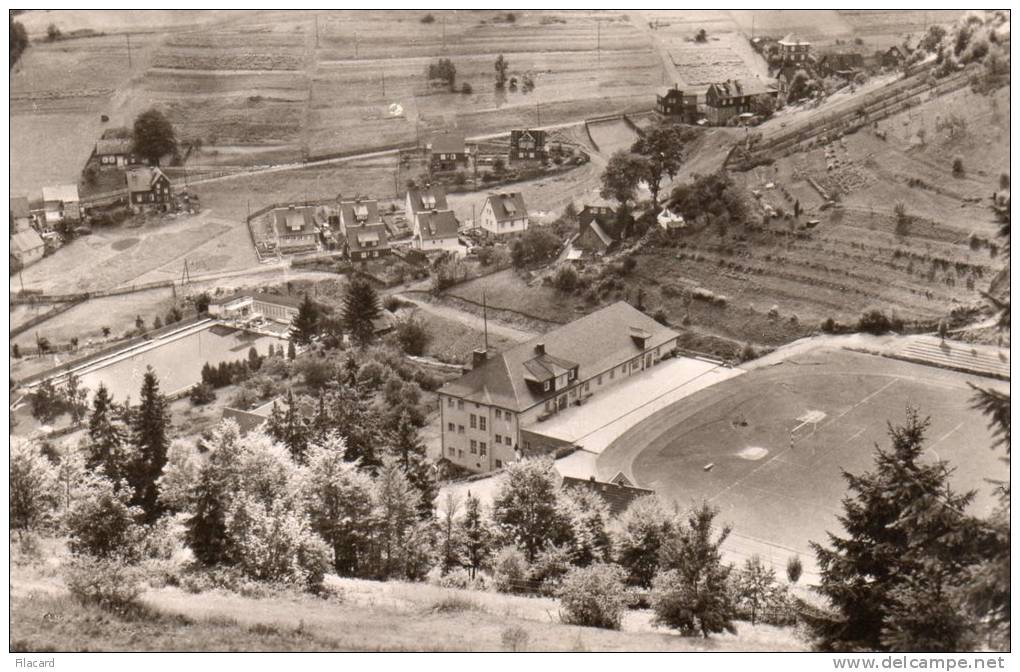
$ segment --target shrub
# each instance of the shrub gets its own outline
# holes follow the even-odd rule
[[[409,355],[420,356],[424,354],[431,337],[424,321],[414,316],[409,316],[397,321],[395,336],[403,352]]]
[[[510,626],[503,631],[501,637],[503,647],[507,650],[513,652],[521,652],[526,650],[528,644],[529,638],[528,632],[520,626]]]
[[[212,386],[206,383],[200,383],[192,388],[189,394],[189,398],[192,404],[196,406],[205,405],[210,403],[216,399],[216,394]]]
[[[831,334],[836,332],[837,325],[835,321],[831,316],[823,322],[821,326],[821,330],[825,333]]]
[[[473,89],[470,83],[464,82],[461,87],[461,94],[469,95],[473,93]],[[461,181],[460,184],[464,184]]]
[[[570,265],[564,265],[559,268],[553,279],[553,285],[560,291],[566,293],[572,293],[577,287],[579,278],[575,269]]]
[[[773,305],[769,310],[767,315],[770,320],[778,320],[779,316],[779,309],[778,305]]]
[[[953,159],[952,167],[952,171],[954,176],[959,177],[964,175],[964,166],[963,161],[961,157],[958,156]]]
[[[1008,173],[1001,173],[999,177],[999,185],[1000,189],[1005,190],[1010,189],[1010,177]]]
[[[786,571],[787,577],[790,583],[794,584],[797,583],[803,572],[803,565],[800,557],[795,555],[790,557],[787,562]]]
[[[622,269],[624,274],[628,275],[633,272],[637,265],[637,261],[632,256],[628,256],[623,259]]]
[[[562,605],[561,619],[564,623],[617,630],[620,629],[623,614],[628,602],[624,580],[626,575],[623,569],[616,565],[597,564],[584,568],[576,568],[568,572],[557,592]]]
[[[858,331],[877,335],[881,335],[893,331],[898,331],[902,329],[902,321],[892,316],[890,316],[878,309],[871,309],[862,314],[858,322]]]
[[[426,24],[430,24],[435,22],[435,18],[430,12],[421,18],[421,23]]]
[[[64,570],[64,580],[71,595],[83,604],[94,604],[106,609],[121,611],[136,606],[143,590],[142,573],[138,567],[131,566],[120,560],[99,558],[88,556],[75,556],[69,561]]]
[[[664,309],[660,308],[654,312],[652,316],[656,321],[664,326],[669,326],[669,321],[668,315]]]
[[[492,564],[493,582],[497,591],[505,593],[523,593],[529,591],[530,585],[528,579],[529,567],[523,551],[515,547],[509,546],[501,549],[496,553]]]
[[[123,561],[134,561],[139,558],[144,530],[135,523],[141,512],[140,508],[128,505],[128,494],[123,487],[119,491],[112,482],[104,478],[93,477],[66,515],[65,520],[69,538],[68,546],[72,553],[78,555],[88,555],[103,559],[113,559]]]
[[[741,351],[740,356],[741,361],[747,361],[755,359],[758,356],[756,351],[752,344],[748,343],[745,343]]]

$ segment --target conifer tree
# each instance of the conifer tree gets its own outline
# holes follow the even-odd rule
[[[406,411],[401,415],[391,436],[391,444],[394,455],[409,480],[418,491],[421,497],[419,516],[426,520],[433,516],[433,503],[437,493],[437,487],[425,454],[425,447],[419,437],[419,430]]]
[[[916,410],[908,407],[905,425],[889,426],[890,448],[876,447],[874,470],[858,475],[843,472],[851,493],[843,500],[843,513],[839,518],[846,537],[829,532],[828,547],[813,542],[822,578],[818,590],[834,608],[832,614],[805,610],[803,614],[815,638],[815,647],[827,651],[876,650],[958,650],[965,645],[965,625],[957,607],[947,600],[952,588],[964,580],[966,566],[975,560],[977,526],[964,511],[973,498],[973,492],[958,494],[949,487],[950,471],[942,461],[933,464],[923,459],[925,433],[931,421],[920,418]]]
[[[238,429],[236,423],[226,422],[214,429],[208,458],[201,465],[196,483],[189,494],[190,504],[190,515],[185,524],[185,539],[196,558],[204,565],[228,564],[233,561],[233,554],[227,529],[227,520],[232,498],[239,490],[240,477],[237,471],[241,460]]]
[[[139,407],[133,414],[133,441],[136,451],[128,477],[134,493],[132,504],[140,507],[143,512],[143,522],[152,523],[161,516],[164,508],[158,497],[157,481],[161,475],[167,460],[169,441],[167,434],[170,424],[170,416],[165,397],[160,393],[158,378],[149,366],[143,377]]]
[[[296,348],[294,343],[292,340],[288,342],[287,355],[287,359],[293,361],[296,357]]]
[[[126,430],[117,415],[117,410],[110,397],[107,387],[100,383],[93,397],[92,404],[92,412],[89,418],[87,431],[88,443],[85,468],[90,471],[100,470],[114,485],[127,476],[128,462],[125,447]]]
[[[319,309],[306,293],[298,309],[298,313],[293,320],[290,330],[289,336],[291,341],[303,345],[308,345],[313,337],[318,334],[318,330],[320,315]]]
[[[345,296],[342,316],[344,324],[356,344],[362,348],[370,344],[374,338],[374,321],[379,317],[381,310],[376,291],[368,281],[358,278],[353,278],[350,283]]]

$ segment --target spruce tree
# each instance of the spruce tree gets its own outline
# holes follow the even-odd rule
[[[288,341],[287,355],[287,359],[293,361],[296,357],[296,349],[295,345],[293,341]]]
[[[439,560],[441,572],[445,575],[460,564],[460,528],[457,522],[457,514],[459,507],[459,501],[452,492],[447,492],[443,502],[439,524],[440,531],[439,552]]]
[[[459,535],[462,551],[462,563],[469,569],[471,577],[475,578],[476,574],[486,563],[491,553],[492,533],[483,514],[480,500],[469,492],[465,501],[465,512],[459,523],[460,531]]]
[[[291,325],[289,336],[291,341],[303,345],[307,345],[311,342],[312,338],[318,334],[320,312],[318,308],[306,293],[298,309],[298,313]]]
[[[231,422],[221,423],[213,432],[208,458],[201,465],[196,483],[189,494],[190,504],[190,515],[185,523],[187,544],[199,562],[207,566],[230,563],[234,559],[227,527],[227,518],[233,497],[240,490],[240,477],[238,470],[241,460],[240,438],[237,425]]]
[[[406,411],[401,414],[391,437],[391,449],[411,484],[418,490],[421,497],[419,515],[424,521],[433,517],[435,498],[437,494],[437,486],[425,454],[425,445],[420,441],[418,428],[414,423]]]
[[[293,392],[288,389],[287,400],[287,408],[284,418],[284,437],[283,441],[287,447],[293,459],[299,464],[303,463],[308,441],[307,429],[293,396]]]
[[[946,598],[954,587],[964,580],[966,566],[974,561],[978,531],[974,521],[963,512],[973,498],[972,492],[957,494],[949,486],[950,471],[943,462],[930,463],[923,459],[925,433],[931,421],[920,418],[916,410],[908,407],[904,426],[889,426],[890,448],[875,447],[875,470],[858,475],[843,472],[851,493],[843,499],[843,514],[838,517],[846,534],[844,538],[830,532],[828,547],[812,542],[819,564],[821,580],[817,590],[826,598],[834,611],[826,614],[804,609],[804,617],[814,635],[816,648],[827,651],[883,650],[957,650],[965,644],[964,625],[958,611]]]
[[[133,442],[136,452],[128,477],[134,493],[132,504],[140,507],[143,512],[143,522],[152,523],[160,517],[164,508],[158,497],[157,482],[166,463],[169,443],[167,434],[170,424],[170,416],[165,397],[160,393],[158,379],[152,369],[148,367],[141,386],[139,407],[133,414]]]
[[[109,395],[108,389],[101,383],[94,394],[92,402],[92,412],[88,420],[86,467],[89,471],[99,470],[115,484],[127,477],[128,463],[125,448],[125,428],[117,416],[118,412]]]
[[[358,278],[353,278],[349,284],[344,301],[342,316],[344,324],[356,344],[362,348],[370,344],[374,338],[374,321],[379,317],[381,310],[376,291],[368,281]]]

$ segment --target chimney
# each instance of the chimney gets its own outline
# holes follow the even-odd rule
[[[538,355],[545,355],[545,347],[544,342],[540,342],[535,345],[535,353]]]
[[[478,348],[472,351],[472,369],[477,369],[486,363],[487,359],[487,350],[480,348]]]
[[[592,476],[589,476],[589,481],[593,483],[596,482],[596,479],[594,475],[590,475]]]

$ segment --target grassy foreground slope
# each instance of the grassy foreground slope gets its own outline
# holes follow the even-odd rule
[[[793,630],[738,622],[736,635],[723,635],[707,639],[681,637],[669,631],[652,629],[647,611],[630,611],[620,632],[561,624],[556,599],[517,597],[496,593],[440,588],[432,585],[340,579],[328,580],[331,594],[328,598],[291,594],[254,598],[216,590],[195,594],[169,587],[149,589],[142,597],[142,607],[118,615],[76,602],[65,590],[55,566],[14,565],[11,577],[11,651],[504,651],[514,646],[504,642],[504,634],[515,628],[527,634],[516,638],[518,651],[707,651],[804,650],[806,645]]]

